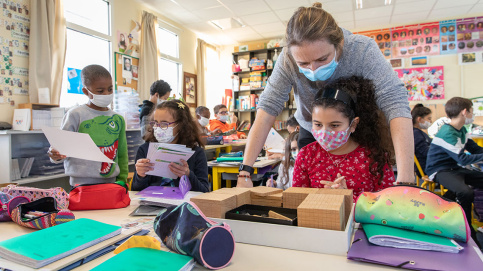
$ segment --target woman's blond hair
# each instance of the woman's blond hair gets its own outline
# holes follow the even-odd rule
[[[318,2],[315,2],[312,7],[299,7],[290,19],[287,25],[286,34],[286,38],[288,47],[296,45],[300,45],[305,42],[312,42],[322,40],[324,39],[335,46],[339,53],[342,53],[343,32],[334,19],[331,14],[322,9],[322,4]]]

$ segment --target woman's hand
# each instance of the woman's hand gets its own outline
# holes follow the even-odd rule
[[[346,183],[345,177],[340,175],[340,173],[338,173],[337,176],[337,178],[333,183],[329,184],[325,184],[324,188],[339,189],[348,189]]]
[[[279,159],[283,159],[284,155],[280,153],[273,153],[269,151],[267,151],[267,158],[272,160]]]
[[[55,149],[51,147],[50,147],[47,153],[50,158],[55,161],[58,161],[66,158],[66,156],[61,154]]]
[[[151,161],[148,159],[138,159],[135,165],[137,175],[141,177],[145,177],[146,176],[146,172],[153,170],[154,168],[153,169],[154,164],[149,162]]]
[[[181,178],[183,175],[189,176],[190,172],[189,166],[185,160],[180,160],[180,165],[179,163],[175,163],[173,162],[169,164],[169,169],[176,175]]]
[[[244,177],[242,176],[247,176],[251,175],[249,173],[245,171],[241,171],[238,175],[243,177],[238,177],[237,181],[237,185],[236,187],[246,188],[250,188],[253,187],[253,183],[251,179],[251,177]]]

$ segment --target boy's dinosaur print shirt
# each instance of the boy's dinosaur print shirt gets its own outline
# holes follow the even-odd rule
[[[115,162],[115,164],[98,162],[74,158],[66,158],[64,165],[66,174],[71,177],[71,185],[101,183],[119,181],[126,181],[128,170],[128,158],[125,127],[125,123],[124,118],[111,110],[105,111],[100,111],[90,108],[86,105],[81,105],[68,111],[63,120],[61,129],[71,131],[89,134],[95,143],[106,156]]]

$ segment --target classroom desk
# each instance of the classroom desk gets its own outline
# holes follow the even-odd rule
[[[331,255],[277,248],[245,244],[236,242],[235,253],[230,265],[221,270],[248,270],[252,271],[261,270],[333,270],[344,271],[355,270],[359,271],[386,270],[402,270],[394,268],[373,264],[361,263],[347,260],[344,256]],[[80,211],[74,211],[76,218],[88,218],[115,225],[120,225],[122,221],[130,220],[134,220],[141,217],[129,217],[128,214],[132,212],[138,205],[135,194],[136,192],[130,191],[131,199],[131,205],[125,208],[112,210]],[[10,222],[0,222],[0,241],[35,231]],[[73,270],[90,270],[115,255],[111,252],[79,267]],[[192,270],[208,270],[198,265]]]
[[[483,135],[479,134],[478,135],[474,134],[468,134],[469,138],[474,139],[472,140],[476,142],[474,143],[476,143],[481,147],[483,147]]]
[[[208,164],[209,167],[212,167],[213,191],[221,188],[221,173],[239,173],[239,165],[220,164],[213,161],[209,161]],[[255,163],[253,167],[255,169],[254,174],[257,174],[259,168],[263,168],[267,166],[274,165],[281,161],[280,159],[267,159],[264,157]],[[231,187],[231,180],[227,180],[227,187]]]
[[[206,150],[211,150],[215,149],[215,157],[219,157],[222,148],[223,150],[224,148],[225,153],[227,153],[231,152],[233,147],[241,146],[245,146],[246,145],[246,141],[242,141],[242,142],[231,143],[222,145],[207,145],[203,148]]]

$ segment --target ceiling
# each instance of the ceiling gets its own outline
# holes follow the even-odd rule
[[[301,6],[308,6],[317,1],[309,0],[138,0],[164,16],[182,25],[186,28],[196,33],[203,39],[208,42],[220,45],[226,45],[258,40],[283,37],[286,24],[296,9]],[[390,5],[384,7],[384,0],[363,0],[363,9],[356,10],[356,0],[319,0],[323,8],[332,14],[340,26],[353,31],[369,30],[425,22],[456,18],[463,18],[469,16],[483,16],[483,0],[392,0]],[[240,18],[245,27],[221,30],[212,25],[207,21],[228,18]]]

